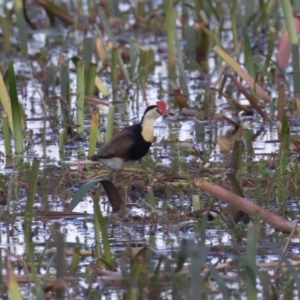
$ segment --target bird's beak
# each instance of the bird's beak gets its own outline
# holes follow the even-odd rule
[[[169,111],[166,109],[161,110],[163,109],[159,109],[159,111],[162,116],[166,116],[169,115]]]
[[[164,119],[168,118],[169,114],[169,111],[168,110],[164,110],[162,113],[162,118]]]

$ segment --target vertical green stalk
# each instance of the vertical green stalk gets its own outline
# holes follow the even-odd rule
[[[85,87],[85,76],[84,71],[85,66],[83,61],[78,60],[76,65],[77,77],[77,123],[78,127],[77,132],[80,135],[82,135],[84,131],[84,107]]]
[[[90,64],[92,59],[93,49],[93,43],[94,39],[90,37],[85,37],[83,43],[83,53],[82,58],[84,62],[86,67],[88,67]]]
[[[26,212],[24,217],[25,229],[25,237],[26,251],[26,255],[29,262],[29,264],[31,268],[31,272],[33,279],[34,284],[37,291],[40,291],[40,287],[39,282],[37,275],[35,263],[34,258],[34,251],[33,244],[31,241],[31,233],[32,217],[32,213],[28,212]]]
[[[108,110],[107,121],[106,133],[105,138],[105,142],[107,142],[111,139],[113,135],[114,119],[114,106],[112,105],[110,105]]]
[[[20,288],[16,279],[12,265],[8,257],[6,257],[6,263],[7,281],[7,286],[10,297],[10,299],[15,300],[21,300],[23,299],[20,291]]]
[[[256,76],[254,65],[254,61],[251,44],[247,31],[248,30],[244,28],[243,30],[244,46],[245,60],[246,68],[248,72],[251,76],[253,78],[257,77]]]
[[[154,66],[155,56],[154,51],[149,47],[140,47],[139,49],[140,54],[139,59],[138,70],[140,71],[141,68],[147,68],[148,71],[152,71],[154,70]],[[150,67],[149,63],[153,63],[152,64]],[[131,53],[130,54],[131,56]]]
[[[1,271],[0,273],[0,297],[3,298],[4,298],[4,294],[6,289],[4,282],[4,273],[3,275]],[[4,258],[2,254],[2,250],[0,250],[0,267],[2,271],[4,268]],[[0,244],[2,244],[2,235],[0,231]]]
[[[7,114],[3,114],[3,133],[4,137],[5,151],[6,157],[11,159],[12,154],[11,143],[11,138],[9,128],[8,118]]]
[[[68,59],[62,63],[60,71],[60,76],[61,90],[61,94],[64,99],[68,103],[69,103],[70,95],[69,96],[70,90],[70,82],[69,77],[70,79],[69,64],[70,60]]]
[[[269,66],[274,49],[276,34],[276,29],[274,27],[270,27],[269,30],[268,47],[268,49],[263,69],[265,73],[266,72]]]
[[[115,48],[116,44],[116,39],[115,39],[113,34],[108,20],[103,10],[104,9],[99,8],[99,14],[103,23],[105,31],[109,37],[109,39]],[[131,83],[127,69],[124,64],[123,60],[119,52],[118,53],[118,63],[128,84],[130,84]],[[98,35],[99,35],[100,38],[102,36],[100,30],[97,29],[97,27],[96,27]],[[102,40],[103,43],[103,38],[101,38]]]
[[[101,254],[102,249],[100,239],[100,234],[101,234],[100,230],[100,226],[96,214],[94,214],[94,229],[95,247],[95,257],[97,258],[101,258],[102,256],[102,252]],[[99,186],[98,188],[94,190],[93,195],[93,200],[94,198],[97,202],[98,201],[100,197],[100,195],[101,187]],[[98,200],[96,200],[97,198]]]
[[[61,92],[61,96],[62,96],[65,103],[61,102],[61,108],[63,119],[63,127],[66,131],[68,124],[69,120],[67,115],[68,113],[67,111],[70,106],[70,81],[69,76],[70,78],[69,69],[69,59],[65,60],[61,66],[60,73]]]
[[[87,96],[91,96],[94,95],[95,87],[95,81],[97,66],[96,64],[90,63],[89,66],[87,73],[86,80],[86,86],[85,93]]]
[[[15,12],[18,30],[19,32],[19,42],[22,53],[25,55],[27,54],[28,48],[27,43],[28,45],[28,37],[27,24],[24,17],[23,12],[23,4],[22,0],[15,0]]]
[[[249,156],[254,155],[254,151],[252,143],[253,137],[254,135],[252,130],[248,129],[244,129],[243,132],[243,134],[245,141],[247,152],[247,153]]]
[[[176,65],[175,48],[175,22],[174,5],[173,0],[165,0],[165,4],[166,24],[167,37],[168,57],[168,64],[169,68],[174,70]]]
[[[294,94],[296,94],[300,93],[300,65],[299,58],[300,60],[299,51],[299,47],[298,43],[296,44],[292,44],[292,57],[293,75],[293,80]]]
[[[189,90],[185,74],[184,69],[183,57],[181,47],[180,42],[176,33],[174,36],[174,46],[176,50],[177,56],[177,64],[179,76],[180,85],[184,93],[187,98],[187,102],[189,99]],[[209,40],[207,36],[207,41]]]
[[[236,140],[234,144],[233,157],[233,165],[234,175],[239,184],[241,184],[241,176],[243,167],[242,158],[242,142],[237,140]]]
[[[10,60],[9,66],[7,72],[9,87],[9,92],[11,101],[11,105],[13,124],[14,131],[15,149],[16,154],[22,154],[24,151],[24,146],[22,129],[21,116],[21,112],[20,105],[18,99],[16,81],[14,69],[12,60],[11,62]]]
[[[36,158],[34,158],[32,164],[31,171],[30,171],[28,187],[27,196],[26,208],[26,212],[29,213],[33,214],[33,208],[35,196],[36,188],[38,179],[38,175],[40,163],[40,159]]]
[[[284,110],[285,98],[284,83],[282,82],[281,81],[278,85],[278,94],[277,111],[277,121],[281,123],[282,125],[282,121],[284,114]]]
[[[202,203],[200,202],[200,198],[199,194],[195,195],[192,195],[192,206],[194,211],[196,211],[200,210],[202,205],[201,205]]]
[[[64,148],[65,144],[66,133],[65,129],[61,129],[59,132],[59,152],[62,153],[64,152]]]
[[[94,205],[94,214],[96,217],[101,231],[103,244],[104,252],[104,258],[107,264],[111,266],[112,266],[112,258],[111,251],[108,238],[107,225],[107,223],[105,219],[102,214],[99,203],[99,193],[95,192],[96,193],[92,193],[92,197]]]
[[[91,157],[95,152],[97,140],[98,127],[99,119],[99,113],[97,109],[93,109],[91,122],[89,138],[89,146],[88,157]]]
[[[256,264],[257,242],[257,230],[256,225],[251,224],[248,226],[247,237],[247,242],[245,259],[246,265],[246,270],[245,268],[246,274],[247,295],[247,299],[252,300],[256,300],[257,298],[256,279],[258,270],[257,269]]]
[[[228,3],[232,3],[230,7],[231,21],[232,31],[234,46],[236,48],[238,44],[238,38],[236,22],[236,16],[237,0],[234,0]]]
[[[70,265],[69,266],[69,270],[70,274],[74,275],[78,269],[79,268],[80,256],[80,249],[81,249],[79,245],[76,245],[73,250],[73,253]]]
[[[59,222],[55,222],[51,224],[50,228],[51,236],[52,236],[55,243],[56,249],[56,258],[55,262],[56,268],[56,278],[59,280],[64,280],[65,274],[66,274],[65,251],[65,236],[60,230],[61,226]],[[56,299],[64,299],[65,293],[65,287],[62,285],[56,289]]]
[[[5,112],[8,116],[9,124],[12,134],[13,134],[14,130],[13,125],[12,113],[10,97],[9,96],[8,91],[5,84],[6,81],[7,71],[3,79],[1,72],[0,75],[0,98],[2,106]]]
[[[156,207],[156,200],[154,196],[153,188],[152,186],[148,186],[147,189],[147,200],[150,205],[154,207]]]
[[[143,18],[145,17],[145,5],[144,1],[138,0],[137,2],[136,0],[135,12],[138,17]]]
[[[95,246],[95,257],[97,258],[101,258],[101,251],[100,234],[100,228],[98,220],[97,222],[97,217],[94,213],[94,230]]]
[[[113,99],[113,103],[115,103],[117,99],[116,100],[117,90],[118,83],[117,85],[118,67],[117,69],[118,63],[118,49],[115,47],[114,46],[112,50],[111,67],[111,79],[112,85]]]
[[[33,214],[33,208],[38,177],[38,173],[40,164],[40,159],[34,158],[31,169],[29,177],[27,196],[26,209],[24,221],[25,225],[25,232],[26,254],[30,264],[31,268],[31,272],[35,286],[37,297],[37,299],[45,299],[43,292],[41,290],[39,282],[37,275],[36,268],[34,260],[34,248],[31,239],[32,218]]]
[[[294,0],[293,3],[294,8],[294,12],[298,14],[300,11],[300,0]]]
[[[299,52],[299,46],[298,37],[294,24],[294,20],[292,6],[290,1],[280,0],[284,15],[285,22],[289,37],[292,47],[292,55],[293,77],[293,81],[294,93],[297,94],[300,92],[300,73]]]
[[[9,52],[11,51],[10,33],[10,26],[9,19],[6,15],[2,15],[0,16],[2,29],[3,39],[3,46],[4,52],[8,53]]]

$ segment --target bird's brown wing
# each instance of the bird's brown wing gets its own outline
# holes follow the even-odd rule
[[[113,136],[109,142],[107,143],[94,155],[90,158],[94,161],[98,159],[103,158],[120,157],[125,159],[127,158],[127,154],[133,146],[135,141],[135,135],[132,131],[125,129],[124,129]]]

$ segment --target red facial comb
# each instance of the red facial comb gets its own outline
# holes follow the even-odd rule
[[[158,108],[162,110],[166,110],[166,104],[165,103],[161,101],[157,101],[156,104]]]
[[[156,104],[156,105],[160,111],[164,114],[168,114],[167,107],[165,103],[161,101],[157,101]]]

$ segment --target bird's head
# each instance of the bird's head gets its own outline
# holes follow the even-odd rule
[[[161,101],[157,101],[156,104],[157,105],[151,105],[147,107],[145,111],[143,116],[143,120],[148,119],[150,119],[155,120],[161,116],[168,115],[169,112],[168,111],[165,103]]]

